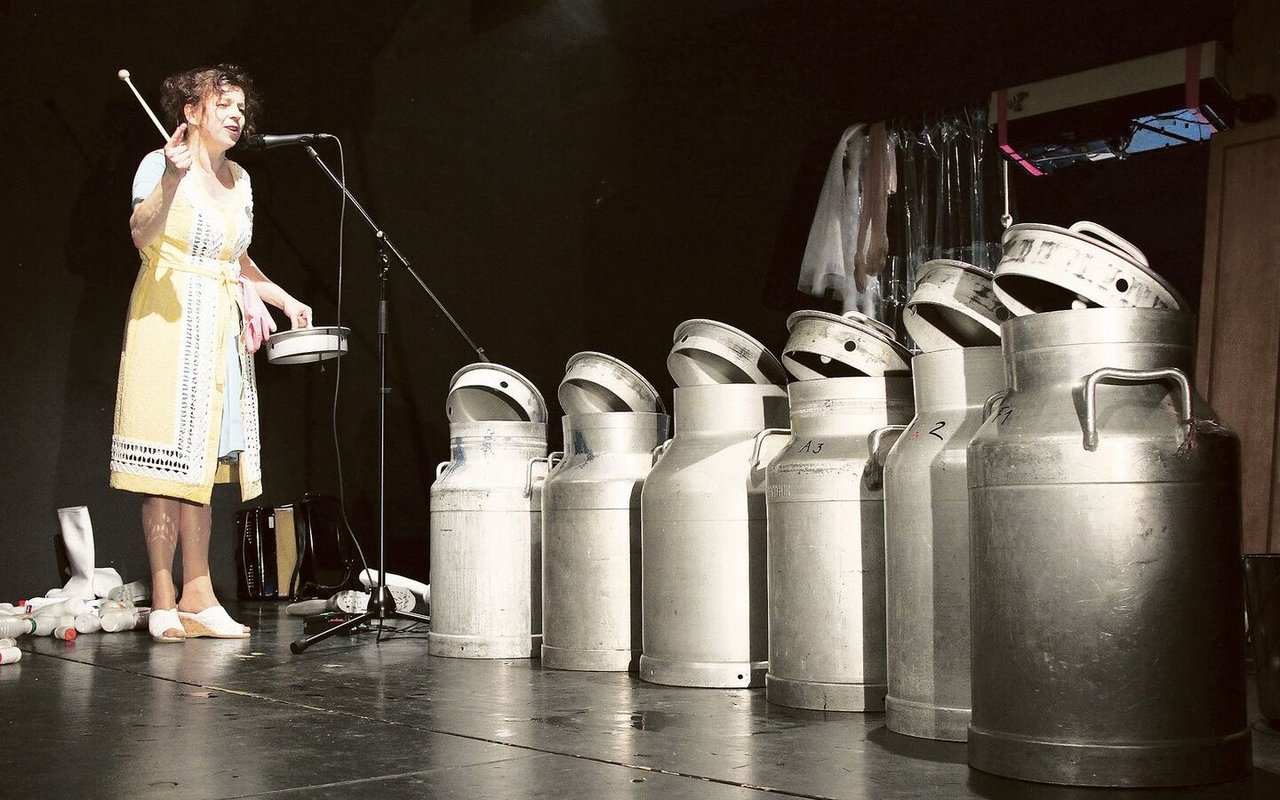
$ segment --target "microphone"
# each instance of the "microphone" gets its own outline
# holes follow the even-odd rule
[[[335,138],[331,135],[326,133],[306,133],[302,134],[279,135],[255,134],[244,137],[243,146],[250,150],[264,150],[282,146],[300,144],[310,144],[317,140]]]

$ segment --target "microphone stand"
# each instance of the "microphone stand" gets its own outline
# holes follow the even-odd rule
[[[313,644],[371,621],[381,624],[392,619],[403,619],[424,623],[430,623],[430,617],[397,609],[386,582],[385,555],[385,495],[386,455],[385,451],[386,399],[390,391],[387,381],[386,346],[388,326],[387,282],[392,254],[431,298],[483,362],[489,361],[482,348],[477,346],[371,217],[309,144],[305,149],[307,153],[341,191],[372,229],[378,244],[380,294],[378,308],[379,401],[378,450],[378,581],[376,595],[371,594],[367,610],[350,620],[306,638],[291,642],[290,649],[295,654],[300,654]]]

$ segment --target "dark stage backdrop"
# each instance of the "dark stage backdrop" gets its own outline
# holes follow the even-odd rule
[[[559,437],[555,389],[567,357],[582,349],[602,350],[634,364],[671,397],[664,361],[673,328],[683,319],[708,316],[742,327],[776,349],[785,341],[785,316],[813,303],[793,290],[822,175],[838,134],[849,124],[954,105],[998,88],[1219,37],[1230,23],[1224,3],[1158,0],[1078,3],[1038,16],[1042,3],[787,2],[646,0],[219,3],[197,16],[181,3],[1,2],[5,262],[3,470],[0,481],[0,599],[14,599],[59,585],[53,546],[58,506],[87,504],[94,522],[99,565],[113,564],[129,579],[147,574],[135,497],[107,488],[107,463],[123,315],[138,261],[127,232],[130,180],[138,160],[160,139],[115,72],[123,66],[153,104],[164,74],[219,59],[244,63],[259,80],[263,132],[327,131],[343,137],[349,186],[490,356],[535,380],[553,408],[552,439]],[[314,307],[320,324],[342,321],[354,330],[335,411],[350,519],[367,547],[375,538],[377,440],[376,263],[369,231],[348,215],[344,272],[338,273],[338,194],[299,148],[239,157],[254,177],[257,216],[253,253],[268,274]],[[429,486],[449,447],[443,399],[450,376],[475,357],[416,285],[397,268],[390,277],[387,533],[391,570],[428,579]],[[1193,295],[1201,259],[1204,151],[1186,148],[1139,164],[1139,159],[1019,188],[1033,219],[1065,223],[1083,215],[1115,226]],[[335,367],[275,366],[259,360],[267,494],[252,503],[278,504],[340,490],[333,432]],[[232,594],[232,520],[240,498],[226,487],[215,493],[215,583]],[[337,149],[319,148],[336,168]]]

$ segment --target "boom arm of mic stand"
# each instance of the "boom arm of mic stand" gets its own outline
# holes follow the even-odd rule
[[[313,147],[306,145],[305,151],[339,189],[372,229],[381,246],[394,256],[427,294],[467,343],[476,353],[481,362],[490,362],[483,348],[479,347],[464,330],[460,324],[418,274],[414,270],[408,260],[396,247],[346,187],[342,181],[337,178]]]

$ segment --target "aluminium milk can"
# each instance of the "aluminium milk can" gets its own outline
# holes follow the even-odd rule
[[[905,425],[912,416],[911,377],[844,377],[799,381],[789,384],[791,433],[782,450],[766,467],[768,532],[767,539],[769,637],[766,697],[769,702],[796,708],[848,711],[882,711],[886,684],[884,536],[882,474],[867,439],[887,425]]]
[[[709,383],[677,387],[674,392],[675,434],[646,479],[642,493],[642,591],[643,651],[639,666],[641,679],[652,683],[704,687],[762,686],[766,666],[768,613],[766,595],[765,551],[766,523],[763,466],[753,462],[754,439],[762,429],[787,424],[786,390],[774,384]],[[778,451],[776,445],[762,454],[761,464]]]
[[[999,346],[940,350],[917,355],[912,361],[916,417],[887,454],[884,472],[887,605],[888,693],[886,700],[886,724],[890,730],[911,736],[950,741],[966,741],[970,714],[970,663],[969,508],[966,447],[983,421],[984,402],[1005,387],[1004,364]]]
[[[429,650],[432,655],[466,658],[525,658],[538,655],[541,638],[541,485],[546,473],[546,423],[501,420],[451,423],[451,460],[440,465],[430,492],[430,564],[432,596]]]
[[[623,671],[637,668],[641,647],[640,596],[640,491],[653,463],[652,451],[668,437],[669,419],[665,413],[608,412],[569,414],[563,418],[565,451],[563,459],[551,472],[542,488],[543,552],[542,571],[543,627],[542,662],[545,667],[574,670]]]
[[[1002,327],[1004,352],[1012,391],[978,432],[969,447],[973,664],[969,764],[981,770],[1019,779],[1072,785],[1169,786],[1223,781],[1249,774],[1251,752],[1245,709],[1237,440],[1210,421],[1212,413],[1192,391],[1187,378],[1193,351],[1193,318],[1181,312],[1148,308],[1102,308],[1043,313],[1012,319]]]

